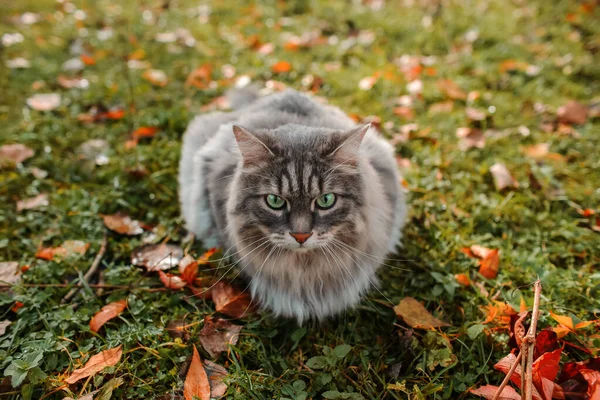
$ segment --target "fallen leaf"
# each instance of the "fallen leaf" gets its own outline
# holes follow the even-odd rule
[[[498,386],[486,385],[476,389],[470,389],[469,392],[475,395],[481,396],[487,399],[492,399],[499,388]],[[516,392],[511,386],[505,386],[497,400],[521,400],[521,395]]]
[[[517,345],[520,349],[522,341],[526,334],[526,330],[523,323],[528,314],[527,310],[519,314],[519,318],[516,321],[514,325],[514,335],[516,342]]]
[[[26,100],[27,105],[33,109],[40,111],[50,111],[60,106],[61,102],[61,95],[54,93],[48,93],[46,94],[36,94]]]
[[[158,131],[158,127],[139,127],[132,133],[132,137],[137,140],[137,139],[148,138],[154,137]]]
[[[470,279],[468,275],[463,273],[459,273],[461,274],[455,274],[455,278],[457,282],[461,285],[466,286],[470,286],[471,282]]]
[[[525,147],[522,151],[525,155],[534,159],[538,160],[542,159],[548,155],[550,146],[548,143],[541,143],[534,145]]]
[[[553,330],[549,329],[544,329],[537,334],[535,346],[534,359],[536,359],[545,353],[554,351],[560,347],[557,334]]]
[[[451,100],[450,100],[442,102],[434,103],[429,107],[428,112],[435,114],[443,113],[444,114],[450,113],[452,112],[454,107],[454,102]]]
[[[582,329],[597,322],[597,320],[589,321],[582,321],[576,324],[574,324],[572,317],[558,315],[550,311],[550,314],[553,319],[559,323],[559,327],[552,328],[557,334],[560,340],[570,332],[574,332],[579,329]]]
[[[507,374],[511,367],[516,361],[516,357],[512,352],[505,357],[500,360],[494,365],[494,369],[498,370],[506,374]],[[521,365],[518,365],[509,379],[520,389],[521,387],[521,380],[522,370]],[[536,387],[533,387],[532,390],[533,399],[538,400],[544,400],[538,391]]]
[[[102,351],[102,352],[91,357],[83,368],[76,369],[65,381],[68,384],[72,384],[84,378],[92,376],[101,371],[105,368],[116,365],[120,361],[122,354],[122,345],[119,345],[118,347]]]
[[[558,381],[563,382],[576,377],[582,370],[587,370],[600,371],[600,357],[598,357],[578,362],[570,362],[563,365],[560,376]]]
[[[292,67],[290,63],[286,61],[280,61],[276,63],[271,67],[271,68],[274,73],[283,73],[291,71]]]
[[[588,113],[588,108],[584,105],[578,102],[574,101],[570,101],[564,105],[558,108],[557,113],[558,118],[560,123],[569,124],[582,125],[587,121]]]
[[[80,145],[77,149],[77,153],[80,159],[93,161],[95,165],[99,166],[108,164],[110,161],[108,154],[110,149],[110,145],[107,141],[100,139],[90,139]]]
[[[209,261],[212,256],[217,252],[220,250],[217,248],[211,248],[205,252],[198,260],[198,264],[200,265],[204,265],[209,264],[210,261]]]
[[[237,343],[242,326],[236,325],[222,319],[206,317],[205,319],[205,323],[200,333],[199,338],[202,345],[212,358],[218,357],[220,353],[227,351],[229,345],[234,345]]]
[[[193,284],[198,272],[198,262],[192,256],[187,255],[179,261],[179,269],[182,279],[189,284]]]
[[[158,245],[147,245],[139,247],[133,250],[131,256],[132,263],[137,266],[143,266],[149,271],[167,270],[176,266],[183,256],[183,251],[180,247],[175,245],[162,243]]]
[[[210,394],[211,399],[216,399],[220,398],[225,395],[227,389],[227,385],[222,381],[228,374],[227,370],[223,367],[209,360],[204,360],[203,362],[205,371],[207,375],[210,387],[211,395]]]
[[[80,59],[83,63],[84,64],[88,66],[91,66],[96,64],[96,62],[95,58],[89,55],[83,54],[80,57]]]
[[[553,351],[544,353],[538,358],[533,362],[532,370],[534,375],[534,380],[536,374],[541,378],[547,378],[550,382],[554,382],[558,374],[559,370],[559,364],[563,348],[559,348]],[[539,390],[541,388],[537,385]]]
[[[501,191],[507,188],[516,188],[519,186],[518,183],[512,176],[504,164],[500,163],[496,163],[490,167],[490,172],[492,175],[496,189],[496,190]]]
[[[465,151],[471,148],[477,148],[481,149],[485,147],[485,137],[480,129],[464,127],[456,129],[456,135],[459,139],[458,147],[461,151]]]
[[[395,107],[393,110],[394,114],[402,118],[407,120],[411,120],[414,119],[415,115],[414,111],[412,108],[404,106],[398,106],[400,107]]]
[[[67,240],[59,246],[55,247],[41,248],[36,252],[35,257],[39,259],[52,260],[56,257],[62,259],[74,255],[85,255],[85,254],[90,246],[90,244],[79,240]]]
[[[467,107],[465,111],[467,118],[474,121],[481,121],[486,120],[487,116],[485,112],[471,107]]]
[[[508,329],[510,325],[511,320],[511,316],[517,314],[515,310],[508,304],[504,302],[495,300],[492,303],[484,307],[486,318],[482,324],[493,323],[499,327],[502,328]]]
[[[245,291],[240,291],[239,289],[224,282],[218,282],[212,289],[212,299],[215,304],[215,310],[234,318],[240,318],[246,315],[252,308],[250,295]]]
[[[365,91],[369,90],[376,84],[377,80],[378,79],[374,76],[367,76],[369,77],[365,77],[360,80],[358,85],[359,89]]]
[[[167,75],[164,71],[156,69],[147,69],[142,75],[142,77],[151,83],[156,86],[163,87],[168,83],[168,79]]]
[[[479,273],[483,276],[488,279],[493,279],[497,276],[499,268],[499,249],[494,249],[485,256],[480,262],[480,266]]]
[[[17,282],[20,278],[22,270],[19,267],[19,262],[9,261],[7,262],[0,262],[0,282],[7,284],[13,284]]]
[[[586,369],[580,371],[581,374],[588,383],[588,391],[587,389],[588,400],[600,400],[600,372]]]
[[[187,329],[190,325],[188,323],[185,319],[177,319],[169,322],[167,328],[167,332],[174,338],[179,338],[183,340],[183,342],[188,342],[190,335]]]
[[[13,323],[9,320],[4,320],[0,321],[0,337],[4,335],[6,331],[6,329]]]
[[[195,346],[193,346],[193,353],[192,360],[185,379],[184,386],[184,396],[185,400],[193,400],[197,398],[201,400],[210,400],[211,393],[210,386],[207,375],[197,350]]]
[[[16,208],[17,212],[45,207],[49,205],[48,194],[43,193],[33,197],[24,199],[17,201],[17,205]]]
[[[445,95],[451,99],[456,100],[465,100],[467,96],[465,92],[453,81],[449,79],[442,79],[437,81],[437,86]]]
[[[35,152],[30,148],[24,145],[16,143],[17,144],[7,144],[0,147],[0,165],[7,163],[18,164],[34,156]]]
[[[64,75],[60,75],[57,77],[57,81],[60,86],[67,89],[85,89],[89,87],[89,82],[86,78],[74,77],[71,78]]]
[[[132,220],[129,216],[121,213],[118,213],[110,215],[106,215],[100,214],[103,220],[106,227],[111,230],[118,233],[132,236],[141,234],[144,231],[142,227],[140,222],[136,220]]]
[[[469,248],[474,256],[480,258],[485,258],[489,256],[492,253],[497,250],[484,247],[485,246],[477,245],[473,245]]]
[[[127,300],[123,299],[109,304],[104,306],[101,310],[94,315],[90,321],[89,325],[92,332],[98,332],[103,325],[109,320],[114,318],[123,312],[127,307]]]
[[[394,310],[397,316],[401,317],[408,325],[414,328],[425,329],[430,329],[448,326],[451,325],[432,316],[420,302],[411,297],[406,297],[401,300],[399,304],[394,307]]]
[[[212,68],[210,64],[205,64],[198,68],[197,68],[190,73],[186,79],[185,86],[193,86],[199,89],[204,89],[208,87],[211,81],[212,72]]]
[[[179,276],[174,274],[166,273],[160,270],[159,275],[161,281],[167,288],[177,290],[182,288],[186,286],[187,282]]]

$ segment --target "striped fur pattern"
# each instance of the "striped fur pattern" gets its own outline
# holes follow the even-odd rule
[[[252,296],[257,302],[277,315],[294,318],[300,323],[310,318],[323,319],[356,305],[367,290],[377,283],[376,271],[385,256],[399,245],[406,212],[404,195],[401,189],[392,147],[368,126],[357,126],[337,108],[320,104],[293,89],[259,99],[247,98],[241,108],[229,113],[212,113],[196,117],[185,132],[179,176],[181,206],[187,228],[208,246],[219,245],[232,255],[238,268],[247,279]],[[334,193],[336,201],[330,209],[320,209],[314,201],[324,193]],[[270,208],[264,198],[272,193],[285,200],[285,205],[280,211]],[[299,243],[289,232],[313,233],[304,243]]]

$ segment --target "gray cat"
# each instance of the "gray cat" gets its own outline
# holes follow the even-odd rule
[[[232,113],[215,112],[195,117],[184,134],[179,176],[181,206],[187,228],[207,246],[223,246],[234,258],[243,275],[247,278],[253,299],[278,315],[296,318],[299,324],[310,318],[322,319],[356,305],[364,293],[377,282],[376,271],[387,253],[394,251],[399,244],[406,213],[406,206],[392,147],[367,125],[358,126],[338,108],[317,103],[307,96],[291,90],[261,98],[246,90],[235,94]]]

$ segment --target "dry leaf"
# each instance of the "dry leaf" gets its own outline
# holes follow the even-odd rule
[[[200,265],[204,265],[209,264],[209,261],[212,256],[217,252],[220,250],[217,248],[211,248],[205,252],[198,260],[198,264]]]
[[[469,392],[475,395],[481,396],[487,399],[492,399],[499,388],[498,386],[486,385],[476,389],[470,389]],[[498,398],[498,400],[521,400],[521,395],[516,392],[511,386],[505,386],[502,391],[502,392]]]
[[[286,61],[280,61],[276,63],[271,67],[271,68],[274,73],[283,73],[291,71],[292,67],[290,63]]]
[[[212,299],[215,304],[215,310],[234,318],[241,318],[249,313],[252,310],[250,294],[245,291],[241,291],[237,288],[229,285],[224,282],[218,282],[212,289]]]
[[[507,188],[516,188],[519,186],[518,183],[512,176],[504,164],[500,163],[496,163],[490,167],[490,172],[492,175],[496,189],[499,191],[501,191]]]
[[[522,151],[525,155],[534,159],[538,160],[542,159],[548,155],[550,146],[548,143],[541,143],[534,145],[525,147]]]
[[[140,127],[135,130],[132,135],[133,139],[151,138],[155,136],[158,131],[158,127]]]
[[[455,100],[465,100],[467,96],[466,94],[456,83],[449,79],[442,79],[437,82],[438,89],[443,92],[448,98]]]
[[[20,278],[22,270],[19,267],[19,262],[9,261],[7,262],[0,262],[0,282],[7,284],[13,284],[17,282]]]
[[[92,332],[98,332],[103,325],[109,320],[114,318],[123,312],[127,307],[127,300],[123,299],[109,304],[105,306],[91,318],[89,325]]]
[[[61,95],[54,93],[48,93],[46,94],[37,94],[27,99],[27,105],[33,109],[40,111],[50,111],[60,106],[61,102]]]
[[[483,111],[481,111],[471,107],[467,107],[465,111],[466,113],[467,118],[474,121],[482,121],[486,119],[486,113]]]
[[[48,206],[49,204],[48,198],[48,194],[43,193],[31,198],[28,198],[17,201],[17,206],[16,208],[17,212],[39,208]]]
[[[481,149],[485,147],[485,137],[482,131],[475,128],[462,127],[456,129],[456,135],[459,139],[458,146],[460,150],[465,151],[471,148],[477,148]]]
[[[205,64],[191,72],[188,76],[185,83],[186,86],[193,86],[199,89],[204,89],[208,87],[211,81],[211,76],[212,68],[210,64]]]
[[[132,236],[141,234],[143,231],[143,229],[140,222],[136,220],[132,220],[129,216],[121,213],[118,213],[110,215],[106,215],[100,214],[103,220],[106,227],[111,230],[118,233]]]
[[[91,56],[86,54],[82,54],[80,57],[80,59],[83,63],[84,64],[88,66],[91,66],[96,64],[96,62],[95,58]]]
[[[197,350],[195,346],[193,346],[193,353],[192,360],[185,379],[184,386],[184,396],[185,400],[193,400],[197,398],[201,400],[210,400],[211,395],[210,386],[207,375]]]
[[[584,105],[578,102],[574,101],[570,101],[564,105],[558,108],[557,113],[558,118],[560,123],[569,124],[582,125],[587,121],[588,113],[588,108]]]
[[[484,308],[486,315],[486,319],[483,324],[491,323],[491,322],[503,329],[508,329],[510,325],[511,319],[511,315],[517,314],[515,310],[508,304],[504,302],[498,301],[494,301],[489,305],[485,306]]]
[[[190,336],[186,329],[189,325],[185,319],[177,319],[169,322],[167,328],[167,332],[174,338],[179,338],[183,340],[183,342],[187,342]]]
[[[516,361],[516,357],[512,352],[505,357],[500,360],[494,365],[494,369],[498,370],[506,374],[512,366]],[[511,376],[510,380],[519,388],[521,388],[521,380],[522,370],[521,365],[518,365]],[[540,394],[534,386],[532,389],[532,396],[534,400],[544,400]]]
[[[528,316],[528,312],[524,311],[519,314],[519,318],[516,321],[514,325],[514,336],[518,347],[522,347],[521,346],[522,341],[526,334],[526,330],[523,324],[524,320]]]
[[[24,145],[20,144],[7,144],[0,147],[0,165],[7,163],[19,164],[31,157],[36,153],[30,148]]]
[[[227,351],[230,344],[234,345],[237,343],[242,326],[236,325],[222,319],[215,319],[206,317],[204,326],[201,331],[199,337],[201,343],[203,347],[209,354],[213,358],[218,357],[221,352]]]
[[[483,246],[477,245],[473,245],[470,247],[471,253],[472,251],[473,256],[480,258],[484,258],[494,251],[493,249],[487,248]]]
[[[182,288],[186,286],[187,282],[177,275],[166,273],[161,270],[159,274],[160,279],[166,288],[177,290]]]
[[[408,325],[414,328],[425,329],[430,329],[448,326],[451,326],[449,324],[438,319],[432,316],[420,302],[411,297],[406,297],[401,300],[399,304],[394,307],[394,310],[397,316],[401,317]]]
[[[600,372],[592,370],[586,369],[579,371],[588,384],[588,388],[587,392],[588,400],[600,400]]]
[[[441,102],[431,104],[431,105],[428,110],[429,112],[434,114],[443,113],[449,113],[453,112],[454,102],[450,100],[447,101]]]
[[[156,86],[163,87],[168,83],[168,78],[165,72],[161,70],[153,69],[147,69],[142,75],[142,77],[151,83]]]
[[[179,269],[182,279],[189,284],[193,284],[198,272],[198,262],[192,256],[187,255],[179,261]]]
[[[470,286],[471,282],[470,279],[468,275],[463,273],[459,273],[461,274],[455,274],[455,278],[457,282],[461,285],[466,286]]]
[[[358,85],[359,89],[365,91],[369,90],[376,84],[377,80],[378,79],[374,76],[367,76],[369,77],[365,77],[360,80]]]
[[[9,320],[4,320],[0,321],[0,337],[4,335],[6,331],[6,329],[13,323]]]
[[[50,260],[54,259],[56,257],[61,258],[65,258],[74,255],[85,255],[85,254],[90,246],[90,244],[79,240],[67,240],[57,247],[41,248],[36,252],[35,257],[39,259]]]
[[[89,82],[87,79],[78,77],[69,78],[69,77],[62,75],[57,76],[57,81],[60,86],[67,89],[85,89],[89,87]]]
[[[116,365],[120,361],[122,354],[122,345],[119,345],[118,347],[106,350],[91,357],[82,369],[81,368],[74,370],[70,377],[65,380],[65,383],[72,384],[84,378],[92,376],[101,371],[105,368]]]
[[[183,256],[183,251],[180,247],[175,245],[162,243],[158,245],[147,245],[139,247],[133,250],[131,256],[132,263],[137,266],[143,266],[149,271],[167,270],[176,266]]]
[[[210,387],[211,395],[210,394],[211,399],[216,399],[220,398],[225,395],[227,389],[227,385],[222,381],[228,374],[227,370],[223,367],[209,360],[204,360],[203,362],[205,371],[207,375]]]
[[[480,262],[480,266],[479,273],[488,279],[493,279],[497,276],[499,267],[499,249],[494,249],[485,256]]]
[[[585,328],[597,322],[597,320],[589,321],[582,321],[576,324],[575,325],[571,317],[558,315],[550,311],[551,317],[559,323],[558,327],[553,328],[554,332],[557,334],[559,339],[561,339],[566,336],[570,332],[575,332],[576,330]]]

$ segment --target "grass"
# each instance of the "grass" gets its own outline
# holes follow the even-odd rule
[[[481,310],[494,298],[518,307],[522,296],[531,308],[531,284],[539,275],[543,285],[541,328],[553,326],[548,309],[587,321],[600,311],[600,234],[591,229],[596,219],[579,214],[584,209],[600,211],[600,123],[591,117],[570,136],[542,130],[539,125],[570,99],[588,103],[600,92],[599,8],[572,1],[390,1],[378,11],[354,1],[215,2],[149,1],[114,2],[18,1],[3,4],[0,32],[22,32],[24,42],[0,49],[1,131],[0,144],[23,143],[37,152],[20,166],[0,169],[0,260],[29,265],[22,284],[0,294],[1,318],[13,323],[0,338],[0,370],[26,359],[31,370],[23,387],[13,389],[5,378],[0,397],[61,399],[98,389],[115,376],[124,379],[112,398],[178,398],[182,393],[182,370],[196,344],[203,358],[209,358],[197,339],[204,317],[214,313],[214,305],[179,292],[148,292],[139,288],[160,286],[157,276],[130,265],[129,252],[144,241],[181,243],[185,236],[179,213],[176,178],[181,136],[190,118],[232,84],[221,68],[227,64],[258,82],[274,79],[301,90],[307,74],[323,79],[318,93],[351,114],[380,117],[390,138],[409,122],[419,125],[409,140],[398,143],[398,154],[411,162],[405,174],[412,210],[400,257],[411,261],[381,270],[381,291],[373,291],[358,308],[321,325],[301,326],[260,313],[244,319],[240,342],[215,361],[229,369],[227,398],[444,399],[469,398],[468,388],[487,383],[498,384],[502,378],[491,366],[508,352],[508,333],[481,326],[487,315]],[[99,248],[105,229],[99,215],[121,211],[154,226],[155,236],[127,237],[111,234],[102,266],[106,284],[131,285],[131,290],[111,289],[99,296],[86,288],[67,305],[59,302],[69,289],[34,286],[40,284],[71,282],[86,271]],[[436,56],[420,76],[424,91],[413,100],[414,121],[394,114],[394,99],[407,94],[407,82],[396,62],[405,55]],[[431,332],[408,329],[388,305],[411,295],[453,327]],[[123,360],[84,383],[51,394],[71,371],[97,352],[123,344]],[[79,44],[97,60],[80,74],[89,81],[89,89],[64,89],[56,83],[62,65]],[[488,114],[486,121],[468,122],[465,100],[456,100],[449,113],[433,113],[430,106],[448,99],[435,83],[442,78],[450,79],[471,97],[468,104]],[[460,249],[473,243],[501,250],[500,271],[496,279],[484,279]],[[56,246],[68,239],[80,239],[92,244],[87,254],[51,262],[33,258],[39,246]],[[129,309],[97,335],[89,331],[89,320],[104,304],[127,297]],[[158,88],[127,66],[127,57],[133,54],[168,74],[168,84]],[[98,166],[80,156],[79,145],[91,139],[107,140],[109,164]],[[310,32],[319,28],[331,43],[293,50],[285,49],[286,35]],[[460,150],[455,129],[475,125],[486,131],[485,148]],[[63,105],[49,113],[27,108],[26,98],[37,92],[60,92]],[[520,184],[519,189],[497,192],[489,171],[491,164],[503,162]],[[124,119],[85,124],[77,116],[97,106],[125,108]],[[189,73],[203,64],[210,64],[215,85],[200,89],[184,85]],[[156,42],[156,34],[186,27],[197,41],[191,46]],[[125,144],[134,128],[156,125],[160,133],[128,150]],[[177,317],[194,324],[187,342],[172,338],[165,327]],[[48,192],[49,206],[16,213],[16,200]],[[522,147],[545,142],[557,156],[536,161],[522,153]],[[32,25],[17,24],[13,18],[27,11],[39,12],[42,20]],[[31,61],[29,70],[6,69],[5,62],[20,56]],[[464,272],[487,290],[458,285],[454,276]],[[519,68],[506,71],[507,59],[541,68],[536,75]],[[270,68],[276,61],[289,61],[292,71],[275,75]],[[370,90],[358,90],[360,79],[376,74],[378,80]],[[586,358],[584,353],[569,347],[565,353],[571,361]],[[267,42],[276,45],[272,54],[260,55],[256,48]],[[102,42],[96,34],[103,27],[111,28],[114,36]],[[141,178],[126,171],[143,166],[149,173]],[[31,167],[47,170],[47,178],[34,178]],[[191,254],[202,255],[201,243],[188,247]],[[374,42],[355,40],[352,33],[366,39],[372,31]],[[17,300],[25,305],[15,313],[10,310]],[[541,190],[530,183],[531,174],[541,183]],[[327,67],[339,61],[339,71]],[[547,106],[542,114],[536,104]]]

